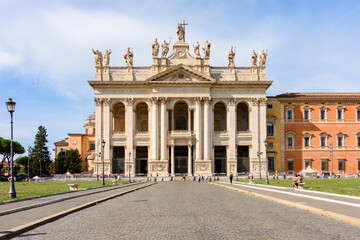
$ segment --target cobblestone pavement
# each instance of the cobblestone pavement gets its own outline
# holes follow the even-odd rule
[[[204,183],[188,182],[160,182],[159,184],[125,195],[73,214],[20,235],[15,239],[150,239],[282,239],[360,239],[360,228],[355,226],[301,210],[279,204],[266,200]]]

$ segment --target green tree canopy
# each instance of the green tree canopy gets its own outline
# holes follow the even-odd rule
[[[35,136],[34,146],[35,147],[31,148],[30,155],[30,171],[31,175],[39,175],[41,169],[41,175],[45,174],[45,175],[49,174],[49,170],[51,163],[50,157],[50,153],[46,144],[48,142],[47,137],[47,131],[45,127],[43,126],[39,126],[37,134]]]
[[[73,150],[68,150],[60,152],[56,158],[55,161],[55,173],[60,174],[68,172],[73,173],[77,173],[81,172],[81,164],[82,160],[80,155],[77,149],[71,149]]]
[[[2,155],[2,158],[1,163],[6,162],[4,161],[10,162],[11,158],[11,151],[10,147],[11,143],[11,140],[0,137],[0,155]],[[26,151],[25,150],[18,141],[13,141],[13,151],[14,155],[17,154],[22,154]]]

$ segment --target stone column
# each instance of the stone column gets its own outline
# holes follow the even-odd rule
[[[188,143],[188,175],[191,176],[192,174],[192,155],[191,151],[192,145],[190,140]]]
[[[174,151],[175,145],[173,141],[172,140],[171,149],[171,176],[175,176],[175,156]]]
[[[191,132],[191,111],[189,107],[188,108],[188,131]]]
[[[210,132],[210,119],[209,115],[210,107],[210,98],[205,98],[204,109],[204,160],[210,160],[210,137],[211,139]]]
[[[172,111],[172,115],[171,118],[172,116],[171,122],[172,120],[172,130],[175,130],[175,126],[174,117],[174,113],[175,107]]]
[[[125,170],[127,170],[125,173],[127,176],[128,172],[128,169],[129,165],[132,173],[133,169],[130,165],[133,165],[133,161],[135,154],[133,142],[134,134],[134,114],[133,99],[131,98],[127,98],[126,101],[126,109],[125,118],[126,130],[125,128],[126,134],[126,144],[125,161],[126,165]],[[130,159],[129,157],[129,153],[131,153]]]
[[[202,144],[201,127],[201,98],[197,97],[198,98],[195,98],[196,103],[196,107],[195,124],[195,128],[196,134],[195,132],[196,138],[196,160],[200,160],[202,159],[201,148]]]
[[[152,149],[151,157],[152,161],[159,160],[158,153],[159,152],[158,145],[158,98],[154,97],[151,98],[152,110],[152,124],[150,128],[151,134],[151,151]]]
[[[234,175],[237,170],[236,167],[237,167],[236,150],[236,143],[237,127],[236,120],[237,122],[236,115],[235,99],[230,99],[228,109],[229,109],[228,114],[229,121],[228,122],[228,130],[227,128],[229,135],[229,152],[228,157],[229,155],[228,164],[228,173],[232,172]]]
[[[167,144],[167,119],[166,112],[167,114],[166,107],[166,98],[162,98],[161,101],[161,125],[160,123],[161,131],[160,137],[161,143],[161,160],[167,160],[167,150],[166,152]]]
[[[97,153],[102,153],[101,140],[102,142],[102,99],[100,98],[94,98],[95,106],[95,151]],[[94,173],[100,173],[101,169],[100,168],[101,157],[97,156],[99,157],[96,157]]]
[[[108,98],[104,98],[103,103],[104,103],[103,108],[103,140],[105,140],[104,157],[105,173],[109,174],[110,173],[112,172],[110,168],[110,144],[111,146],[110,137],[111,133],[110,114],[111,116],[110,109],[110,99]]]

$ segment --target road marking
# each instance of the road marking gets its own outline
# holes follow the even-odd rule
[[[340,204],[347,205],[360,208],[360,204],[345,202],[337,200],[323,198],[319,197],[304,195],[296,193],[293,193],[276,190],[272,189],[268,189],[260,187],[257,187],[240,184],[232,184],[235,185],[250,188],[273,192],[285,194],[295,196],[306,198],[307,198],[324,201]],[[231,183],[226,182],[222,182],[226,184],[230,184]]]

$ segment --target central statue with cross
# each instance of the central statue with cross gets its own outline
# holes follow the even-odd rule
[[[182,22],[184,23],[178,23],[177,32],[178,40],[181,41],[185,41],[185,26],[189,24],[185,23],[185,21]]]

